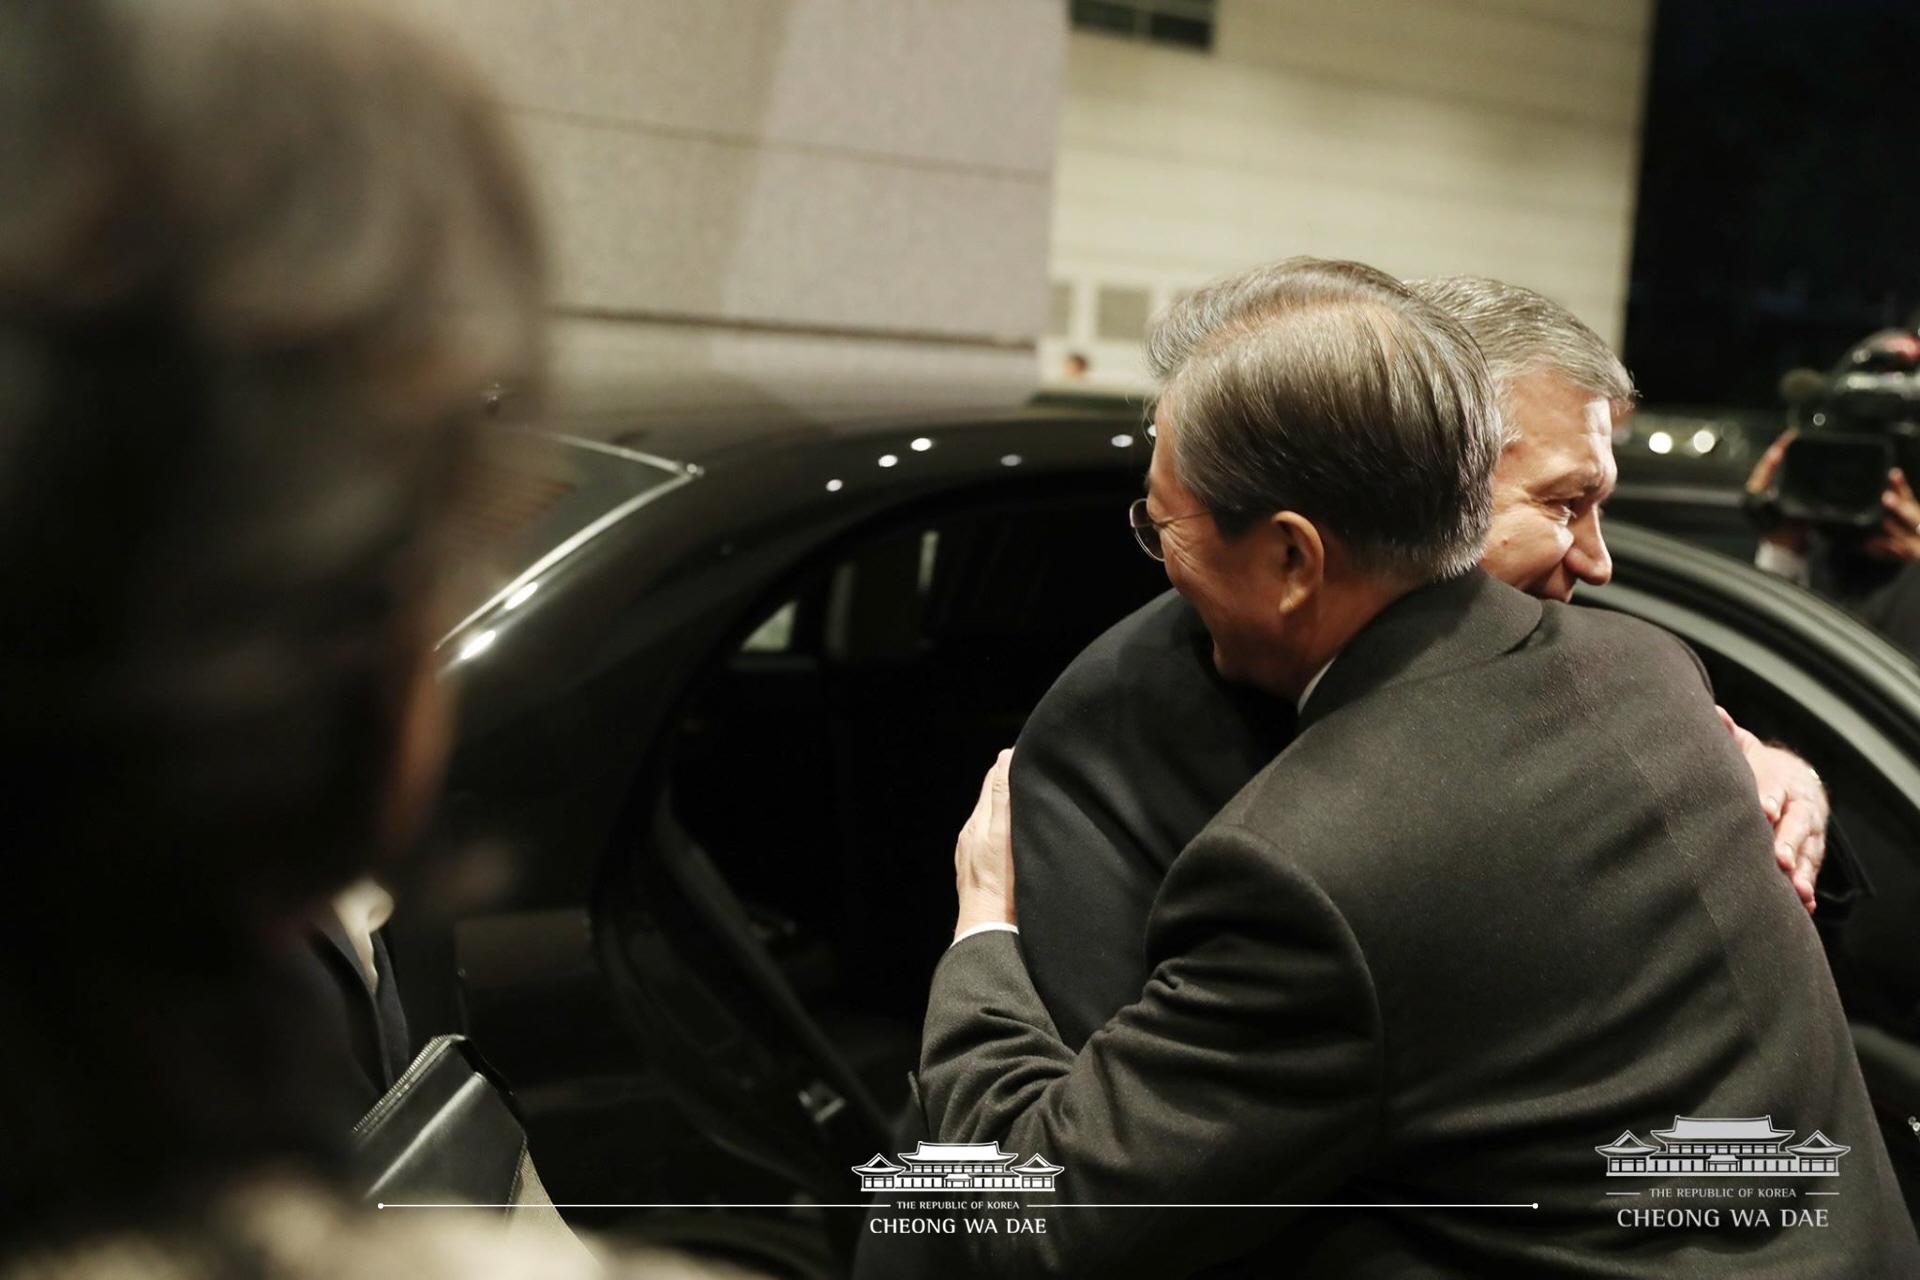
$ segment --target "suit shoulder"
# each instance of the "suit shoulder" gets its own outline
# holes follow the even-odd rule
[[[1196,614],[1175,592],[1167,591],[1120,620],[1078,654],[1049,689],[1031,715],[1030,725],[1046,726],[1066,719],[1078,723],[1089,709],[1111,707],[1123,690],[1134,703],[1188,705],[1214,691],[1217,683],[1207,661],[1207,636]]]
[[[1182,668],[1190,665],[1188,659],[1204,653],[1208,641],[1204,626],[1191,606],[1176,591],[1168,590],[1118,621],[1085,649],[1068,670],[1086,665],[1143,663],[1154,665],[1177,662]]]
[[[1675,635],[1650,622],[1610,609],[1549,602],[1546,606],[1544,633],[1588,656],[1581,659],[1614,664],[1632,663],[1630,670],[1637,675],[1662,674],[1688,684],[1696,682],[1712,687],[1703,663],[1692,648]]]

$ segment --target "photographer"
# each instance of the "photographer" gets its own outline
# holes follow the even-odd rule
[[[1805,370],[1789,374],[1782,387],[1799,420],[1772,443],[1757,462],[1747,481],[1747,507],[1763,533],[1755,564],[1809,588],[1849,609],[1909,653],[1920,658],[1920,503],[1908,478],[1908,467],[1920,453],[1920,334],[1905,328],[1873,334],[1849,352],[1830,379]]]

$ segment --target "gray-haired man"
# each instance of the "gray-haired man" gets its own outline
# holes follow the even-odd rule
[[[1164,376],[1141,537],[1205,625],[1217,671],[1299,708],[1296,737],[1176,857],[1147,917],[1145,987],[1077,1052],[1060,1042],[1012,937],[1014,884],[1004,755],[955,849],[960,905],[955,942],[935,974],[922,1053],[921,1091],[930,1133],[943,1143],[997,1141],[1065,1167],[1045,1233],[972,1234],[965,1243],[1017,1270],[1066,1274],[1178,1275],[1232,1260],[1297,1275],[1688,1274],[1900,1274],[1920,1264],[1813,927],[1763,854],[1770,841],[1744,760],[1719,722],[1698,660],[1672,638],[1629,618],[1526,596],[1472,566],[1491,519],[1488,486],[1502,434],[1484,361],[1460,324],[1387,277],[1358,265],[1297,260],[1221,282],[1175,308],[1151,344]],[[1816,1232],[1647,1232],[1617,1218],[1594,1147],[1627,1127],[1672,1125],[1674,1115],[1757,1116],[1772,1111],[1849,1136],[1851,1191]]]
[[[1233,795],[1293,738],[1293,707],[1218,673],[1200,615],[1176,592],[1169,592],[1118,623],[1075,660],[1034,711],[1020,736],[1012,775],[1023,941],[1032,976],[1065,1042],[1074,1048],[1139,993],[1148,973],[1144,943],[1148,910],[1176,854]],[[1485,357],[1504,419],[1503,445],[1492,475],[1492,520],[1479,564],[1489,575],[1542,599],[1567,601],[1579,584],[1602,585],[1611,578],[1612,563],[1601,530],[1601,508],[1615,486],[1612,428],[1632,410],[1635,391],[1626,369],[1601,338],[1563,307],[1530,290],[1477,276],[1410,282],[1409,290],[1463,325]],[[1802,760],[1736,729],[1734,734],[1756,777],[1759,804],[1775,832],[1774,856],[1811,909],[1826,844],[1827,800],[1818,778]],[[1162,333],[1156,359],[1172,364],[1175,335]],[[1152,555],[1160,536],[1150,525],[1137,531]]]

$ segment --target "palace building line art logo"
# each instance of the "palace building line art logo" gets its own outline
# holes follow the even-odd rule
[[[1037,1152],[1020,1165],[1013,1164],[1018,1154],[1001,1152],[998,1142],[957,1144],[920,1142],[913,1153],[900,1153],[898,1164],[878,1152],[864,1164],[851,1167],[860,1176],[862,1191],[910,1189],[952,1194],[965,1194],[981,1190],[1053,1191],[1055,1178],[1064,1167],[1052,1164]]]
[[[1752,1118],[1703,1118],[1676,1116],[1672,1128],[1648,1131],[1661,1145],[1644,1142],[1629,1129],[1609,1144],[1594,1149],[1607,1160],[1608,1177],[1656,1177],[1680,1174],[1715,1177],[1776,1176],[1837,1177],[1839,1158],[1849,1153],[1852,1148],[1834,1143],[1816,1128],[1805,1140],[1788,1147],[1795,1131],[1774,1128],[1771,1116]]]

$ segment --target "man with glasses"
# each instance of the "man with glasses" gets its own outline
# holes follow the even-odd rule
[[[1513,550],[1545,533],[1495,518],[1491,482],[1505,442],[1485,360],[1461,324],[1386,276],[1357,264],[1294,260],[1227,279],[1185,300],[1157,324],[1148,346],[1162,383],[1145,514],[1173,586],[1199,619],[1218,675],[1295,708],[1295,738],[1174,859],[1146,918],[1147,979],[1082,1047],[1065,1044],[1030,980],[1015,928],[1034,929],[1012,853],[1004,753],[955,847],[959,917],[930,995],[917,1093],[936,1141],[998,1143],[1064,1167],[1044,1231],[968,1234],[960,1244],[1016,1273],[1173,1275],[1236,1262],[1252,1273],[1308,1276],[1598,1274],[1593,1258],[1613,1254],[1620,1274],[1754,1275],[1920,1274],[1920,1260],[1812,923],[1764,856],[1772,836],[1753,798],[1753,777],[1717,716],[1699,660],[1673,638],[1636,620],[1517,591],[1474,565],[1484,545]],[[1618,1220],[1598,1147],[1628,1128],[1672,1126],[1675,1117],[1768,1115],[1850,1146],[1847,1192],[1816,1231],[1653,1230]],[[1612,481],[1606,469],[1557,499],[1573,525]],[[1145,730],[1188,740],[1190,710]],[[1161,752],[1168,776],[1192,762]]]
[[[1128,518],[1138,544],[1146,554],[1157,562],[1164,563],[1165,555],[1161,532],[1163,528],[1181,521],[1200,517],[1205,512],[1198,512],[1156,520],[1151,516],[1145,497],[1132,501],[1129,507]]]
[[[1011,779],[1024,949],[1034,981],[1066,1043],[1076,1047],[1139,992],[1148,974],[1144,944],[1147,912],[1176,854],[1293,737],[1294,708],[1218,673],[1211,640],[1193,607],[1172,590],[1118,623],[1074,661],[1030,716],[1018,742]],[[1615,482],[1611,430],[1631,411],[1635,394],[1628,372],[1602,339],[1564,307],[1526,289],[1482,277],[1412,281],[1410,290],[1463,325],[1487,359],[1506,428],[1492,480],[1493,518],[1481,565],[1491,575],[1542,599],[1569,600],[1577,584],[1604,585],[1613,571],[1601,529],[1601,509]],[[1827,851],[1828,801],[1818,777],[1803,760],[1736,728],[1735,735],[1755,775],[1759,803],[1775,833],[1774,856],[1811,911],[1818,899],[1830,914],[1847,903],[1859,878],[1842,851],[1828,880],[1815,884]],[[1166,543],[1205,511],[1151,511],[1144,497],[1133,502],[1127,517],[1143,552],[1164,562]]]

